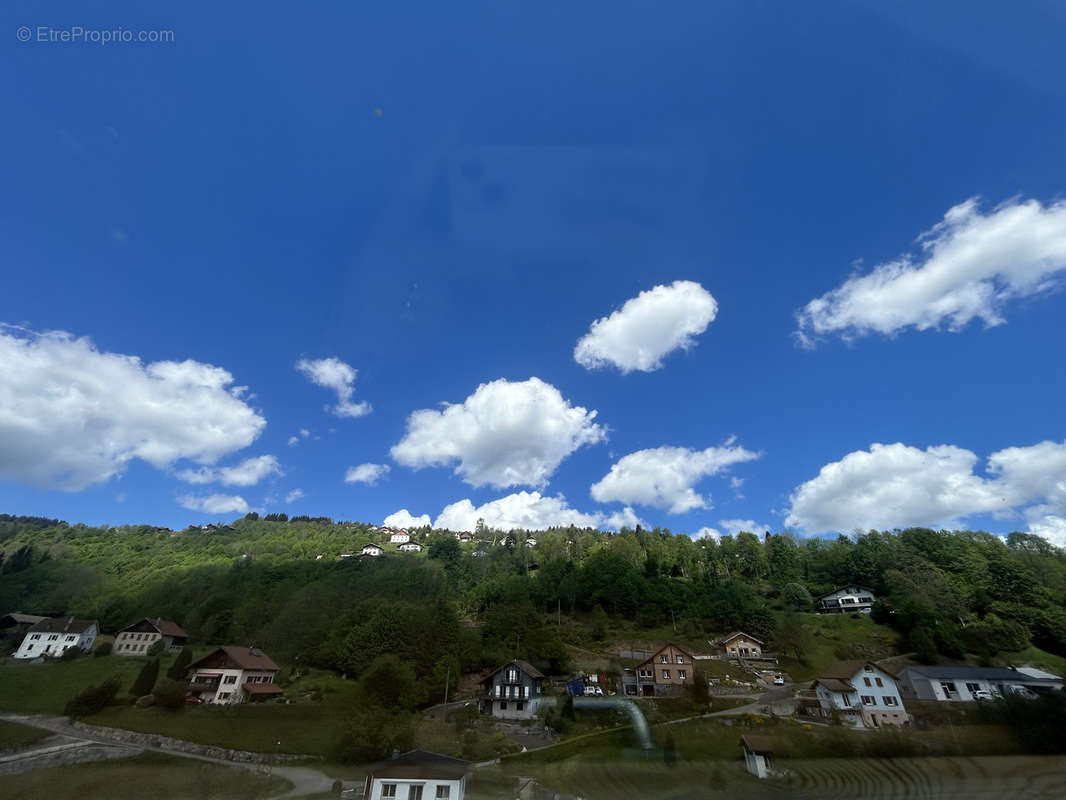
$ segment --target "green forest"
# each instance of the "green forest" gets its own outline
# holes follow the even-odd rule
[[[389,551],[381,558],[345,558],[381,535],[370,525],[311,517],[261,519],[254,514],[211,532],[193,528],[177,532],[145,526],[93,527],[40,518],[0,516],[0,609],[97,619],[108,634],[146,615],[178,620],[197,644],[256,644],[285,665],[307,665],[355,677],[383,655],[401,659],[427,688],[420,702],[437,701],[445,673],[476,672],[518,656],[555,675],[569,668],[563,619],[581,618],[592,637],[602,639],[614,620],[627,620],[652,631],[666,625],[692,639],[741,628],[803,658],[804,630],[791,612],[810,611],[814,598],[849,582],[870,586],[879,596],[872,618],[898,631],[901,649],[926,662],[972,655],[984,660],[1033,646],[1066,656],[1066,553],[1037,537],[1017,532],[1003,538],[983,532],[913,529],[822,539],[751,533],[697,540],[662,529],[609,532],[565,527],[536,533],[536,546],[526,546],[524,531],[494,531],[479,524],[474,541],[460,543],[451,531],[413,531],[427,547],[417,555]]]

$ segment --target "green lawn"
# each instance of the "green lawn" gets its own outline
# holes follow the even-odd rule
[[[0,719],[0,753],[7,751],[20,749],[48,737],[51,733],[47,731],[13,722]]]
[[[153,754],[146,754],[135,758],[94,762],[80,765],[37,770],[15,775],[5,775],[0,783],[0,800],[60,800],[92,797],[107,798],[111,800],[185,800],[193,798],[227,800],[255,800],[283,793],[293,786],[286,779],[257,772]]]
[[[802,614],[802,622],[811,630],[813,646],[806,655],[806,664],[789,657],[780,656],[780,667],[797,682],[812,680],[840,658],[863,658],[876,661],[895,653],[899,635],[887,626],[878,625],[868,615]]]
[[[110,656],[97,658],[85,656],[72,661],[62,661],[38,664],[20,663],[10,660],[0,664],[0,710],[57,714],[62,713],[68,699],[90,685],[99,684],[112,675],[118,675],[122,682],[122,695],[128,690],[147,659]],[[162,675],[173,659],[168,657],[161,662]]]

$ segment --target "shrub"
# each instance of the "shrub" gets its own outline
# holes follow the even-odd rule
[[[808,611],[813,604],[813,599],[806,587],[799,583],[794,582],[790,582],[783,587],[781,597],[784,604],[788,609],[799,611]]]
[[[130,689],[130,694],[135,697],[139,697],[151,693],[158,677],[160,664],[158,659],[152,659],[145,663]]]
[[[184,681],[165,679],[153,688],[152,693],[155,704],[161,707],[171,709],[179,709],[183,708],[189,685]]]
[[[83,651],[77,646],[66,648],[59,658],[60,661],[71,661],[76,659],[81,656]]]
[[[75,718],[87,716],[98,712],[114,701],[121,685],[118,677],[112,676],[98,686],[90,686],[68,701],[64,710],[65,715]]]
[[[110,655],[112,651],[113,645],[111,641],[105,641],[97,645],[93,652],[93,657],[102,657]]]

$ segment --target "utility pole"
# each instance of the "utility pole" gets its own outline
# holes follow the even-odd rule
[[[447,668],[446,679],[446,685],[444,695],[444,705],[447,705],[448,701],[449,688],[450,684],[450,663]]]

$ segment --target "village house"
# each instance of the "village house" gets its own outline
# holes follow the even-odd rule
[[[20,645],[12,656],[17,659],[31,659],[44,656],[53,657],[62,656],[69,648],[77,648],[89,653],[99,632],[97,620],[78,620],[73,617],[57,618],[44,618],[29,627]]]
[[[876,597],[871,589],[855,584],[849,584],[819,598],[816,605],[816,612],[821,614],[826,613],[870,613]]]
[[[474,537],[472,533],[464,531],[456,534],[456,538],[461,542],[468,542],[473,541]]]
[[[932,700],[946,702],[968,702],[993,699],[1012,694],[1026,696],[1031,692],[1036,693],[1061,689],[1064,681],[1057,676],[1036,669],[1032,675],[1028,670],[993,667],[979,667],[960,665],[942,666],[914,666],[905,668],[900,675],[900,686],[905,697],[923,700]]]
[[[762,641],[748,634],[737,631],[713,640],[711,644],[729,659],[751,658],[762,658]]]
[[[641,696],[666,696],[679,694],[687,685],[691,685],[694,677],[694,659],[688,652],[671,643],[658,650],[652,657],[637,665],[636,669],[637,687],[637,694]]]
[[[260,702],[280,696],[284,692],[275,682],[278,666],[259,649],[250,647],[224,646],[191,663],[188,668],[190,674],[189,695],[211,704],[236,704],[248,702]]]
[[[746,734],[741,737],[741,741],[746,767],[748,772],[758,778],[767,778],[773,773],[775,744],[773,738],[769,736],[753,734]]]
[[[398,530],[391,533],[389,540],[391,544],[405,544],[411,540],[411,535],[406,531],[402,530]]]
[[[896,676],[874,662],[859,660],[847,660],[836,663],[811,683],[810,688],[815,694],[823,717],[830,717],[837,712],[844,722],[855,727],[880,727],[886,725],[903,725],[909,721],[909,716],[905,710]]]
[[[542,698],[542,682],[545,676],[529,663],[516,659],[500,667],[480,681],[485,690],[481,703],[483,711],[489,711],[495,717],[505,719],[531,719],[535,714]]]
[[[424,546],[416,542],[407,542],[398,546],[398,550],[404,552],[421,552]]]
[[[463,800],[468,777],[472,766],[470,762],[425,751],[414,750],[401,754],[395,752],[392,758],[371,767],[365,780],[363,796],[366,800]]]
[[[112,650],[114,655],[129,656],[145,655],[156,641],[162,640],[164,652],[171,653],[179,652],[187,643],[188,635],[176,622],[160,619],[145,618],[119,631],[116,635]]]
[[[370,543],[362,548],[361,555],[374,557],[381,556],[384,552],[384,548],[374,543]]]

